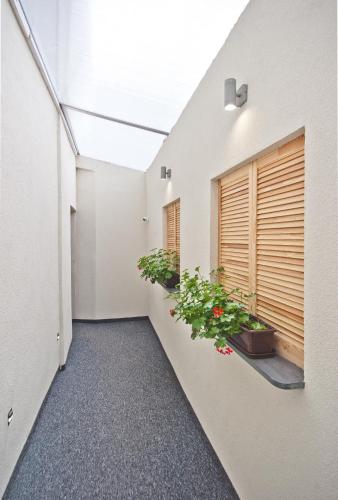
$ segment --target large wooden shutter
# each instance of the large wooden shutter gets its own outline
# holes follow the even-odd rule
[[[303,357],[304,333],[304,315],[303,310],[304,282],[304,137],[302,136],[257,161],[257,304],[256,309],[258,316],[267,321],[278,329],[278,349],[287,357],[299,363]]]
[[[283,356],[302,366],[303,361],[304,331],[303,325],[304,263],[304,135],[219,180],[219,265],[224,267],[228,277],[223,284],[227,289],[239,286],[245,293],[256,292],[255,298],[251,301],[250,310],[277,328],[276,341],[276,348]]]
[[[179,256],[180,254],[180,202],[181,201],[177,200],[166,207],[166,224],[167,228],[166,233],[166,245],[167,249],[176,251]]]

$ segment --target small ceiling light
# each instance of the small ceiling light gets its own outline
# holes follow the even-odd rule
[[[170,179],[171,177],[171,169],[166,167],[167,166],[161,166],[161,179],[163,180]]]
[[[233,110],[237,108],[242,106],[247,100],[248,89],[248,85],[244,84],[236,91],[236,78],[227,78],[224,83],[224,106],[225,110]]]

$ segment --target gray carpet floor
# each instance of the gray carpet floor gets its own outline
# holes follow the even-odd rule
[[[74,323],[74,337],[65,371],[58,373],[43,406],[36,424],[17,466],[5,495],[5,500],[103,499],[238,499],[237,495],[214,452],[181,388],[157,337],[148,320],[93,324]]]

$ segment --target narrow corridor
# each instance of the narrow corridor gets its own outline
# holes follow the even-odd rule
[[[15,471],[4,498],[16,500],[83,499],[91,498],[110,499],[238,499],[235,492],[205,435],[182,390],[155,333],[147,320],[94,324],[74,323],[74,335],[66,370],[57,374],[33,432]]]

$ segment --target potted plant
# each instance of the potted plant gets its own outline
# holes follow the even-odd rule
[[[260,358],[271,357],[275,355],[275,352],[273,348],[274,335],[275,329],[263,321],[252,315],[251,314],[249,320],[241,325],[241,333],[231,339],[231,343],[247,356],[253,358]]]
[[[226,292],[221,283],[215,280],[211,281],[202,277],[198,266],[192,276],[186,269],[182,274],[179,289],[175,292],[170,294],[169,298],[173,299],[176,303],[175,308],[170,310],[170,314],[190,325],[192,330],[191,339],[201,338],[212,339],[217,350],[223,354],[230,354],[232,351],[227,342],[234,336],[241,333],[241,325],[246,324],[249,320],[249,315],[245,310],[245,305],[232,299],[231,300],[230,296],[240,291],[236,289]],[[224,270],[218,269],[210,274],[214,277]]]
[[[170,314],[178,319],[182,319],[185,323],[191,325],[192,330],[191,339],[202,338],[213,339],[217,351],[223,354],[230,354],[232,351],[229,345],[235,346],[249,357],[270,357],[275,354],[272,346],[274,329],[246,311],[243,300],[253,295],[244,295],[237,287],[227,292],[219,281],[213,278],[218,278],[220,274],[224,274],[224,269],[220,268],[211,272],[212,280],[207,280],[201,276],[199,267],[192,276],[186,269],[182,274],[179,289],[168,296],[176,301],[175,308],[170,310]],[[239,301],[234,300],[233,296],[239,296]]]
[[[179,258],[176,252],[172,250],[162,249],[153,249],[149,255],[141,257],[138,261],[138,269],[142,272],[140,276],[146,280],[150,279],[151,283],[159,283],[169,289],[175,288],[180,281],[180,277],[177,271],[178,268]]]

